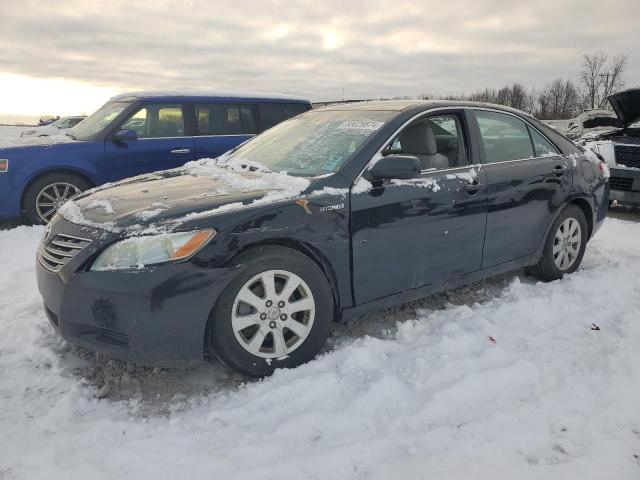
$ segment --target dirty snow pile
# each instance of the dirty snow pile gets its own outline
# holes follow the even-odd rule
[[[582,269],[563,280],[542,284],[522,275],[508,275],[397,310],[377,313],[346,327],[338,326],[326,352],[313,362],[257,382],[247,382],[217,363],[183,371],[136,369],[101,360],[60,340],[46,321],[35,285],[34,253],[43,229],[23,227],[0,233],[0,399],[0,478],[21,479],[312,479],[545,479],[640,479],[640,241],[640,223],[610,218],[588,247]]]

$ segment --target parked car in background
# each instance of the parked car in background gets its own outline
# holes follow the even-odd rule
[[[68,136],[44,137],[40,142],[0,149],[0,218],[14,218],[22,216],[30,223],[47,223],[62,203],[84,190],[109,182],[149,172],[176,167],[192,160],[207,157],[216,157],[262,131],[312,108],[308,100],[292,96],[259,94],[217,94],[211,93],[193,94],[169,92],[138,92],[116,96],[97,111],[70,130]]]
[[[601,156],[607,163],[611,171],[610,186],[610,200],[625,204],[640,205],[640,89],[630,89],[613,95],[608,98],[618,119],[616,125],[585,135],[579,139],[578,143],[592,150]]]
[[[598,158],[523,112],[495,105],[440,101],[386,101],[333,106],[307,112],[253,138],[220,159],[191,163],[185,167],[126,180],[81,196],[65,205],[52,220],[38,251],[37,280],[50,323],[67,341],[139,364],[172,365],[198,361],[214,355],[245,375],[264,376],[279,367],[294,367],[313,358],[323,346],[334,320],[412,300],[525,266],[536,278],[553,281],[578,269],[587,244],[608,214],[607,170]]]
[[[38,122],[38,126],[46,126],[60,119],[60,116],[55,116],[50,117],[44,117],[40,118]]]
[[[586,135],[596,135],[599,133],[606,132],[618,126],[618,120],[614,112],[608,110],[596,109],[585,111],[569,123],[568,127],[565,133],[569,138],[575,140]]]
[[[86,116],[70,116],[61,118],[45,126],[40,126],[30,130],[27,130],[21,133],[21,137],[32,136],[47,136],[61,134],[67,130],[75,126],[86,118]]]

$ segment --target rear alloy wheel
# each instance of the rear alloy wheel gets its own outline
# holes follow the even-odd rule
[[[557,217],[548,234],[540,260],[536,265],[530,268],[529,272],[535,277],[545,281],[549,281],[562,278],[564,274],[572,273],[578,269],[583,257],[587,241],[587,222],[583,212],[577,205],[568,205]]]
[[[552,251],[555,265],[559,270],[564,271],[568,270],[576,261],[580,252],[582,241],[582,230],[579,223],[575,218],[569,217],[564,220],[560,225],[553,240],[553,247]]]
[[[276,368],[292,368],[313,359],[320,350],[328,336],[333,318],[333,296],[327,279],[316,263],[298,251],[285,247],[266,246],[255,248],[239,257],[234,263],[240,272],[221,294],[210,319],[208,345],[215,355],[232,368],[248,376],[261,377],[271,374]]]
[[[63,204],[77,195],[91,187],[85,180],[72,174],[60,173],[54,173],[45,175],[39,178],[29,186],[24,196],[24,214],[28,222],[32,224],[44,224],[48,223]]]

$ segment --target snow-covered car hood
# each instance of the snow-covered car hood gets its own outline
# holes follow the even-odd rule
[[[19,137],[11,139],[7,139],[0,144],[0,150],[13,149],[18,149],[32,147],[50,147],[61,144],[66,144],[76,142],[73,138],[63,133],[55,133],[57,134],[44,136],[34,136],[36,135]]]
[[[99,187],[64,205],[58,213],[75,224],[84,224],[112,231],[131,229],[143,230],[152,226],[175,226],[187,221],[297,197],[310,185],[310,180],[281,173],[262,171],[251,171],[246,168],[217,166],[215,160],[192,162],[181,168],[153,173]]]
[[[625,128],[636,122],[640,121],[640,88],[639,88],[622,91],[608,97],[608,99],[621,124]]]

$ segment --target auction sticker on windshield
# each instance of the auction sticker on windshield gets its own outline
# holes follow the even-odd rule
[[[352,121],[346,121],[337,127],[337,130],[348,130],[367,131],[372,132],[377,130],[384,125],[384,122],[379,121],[375,121],[363,120],[361,121],[357,120]]]

